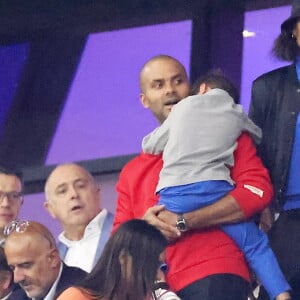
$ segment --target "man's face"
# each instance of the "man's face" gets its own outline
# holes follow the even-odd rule
[[[299,48],[300,46],[300,20],[298,20],[294,27],[292,34],[293,34],[296,40],[296,42]]]
[[[16,176],[12,175],[0,174],[0,230],[2,231],[6,224],[13,220],[17,218],[20,208],[22,204],[22,199],[20,196],[22,188],[22,185],[20,181]]]
[[[81,225],[85,226],[100,212],[100,190],[89,173],[79,166],[69,164],[71,165],[62,165],[58,167],[53,171],[48,180],[46,186],[46,192],[47,202],[45,204],[51,215],[59,220],[64,228],[75,225]]]
[[[161,124],[166,119],[173,106],[174,105],[184,98],[188,96],[189,92],[189,85],[186,73],[183,67],[176,61],[171,59],[161,58],[148,63],[142,71],[140,80],[141,80],[142,93],[140,95],[141,102],[145,108],[149,108]]]
[[[58,276],[60,264],[59,254],[58,254],[57,249],[51,248],[49,241],[42,238],[37,239],[26,236],[23,238],[19,235],[17,239],[7,239],[5,246],[5,254],[9,265],[13,271],[14,275],[14,281],[19,284],[26,293],[29,298],[41,298],[45,297]]]

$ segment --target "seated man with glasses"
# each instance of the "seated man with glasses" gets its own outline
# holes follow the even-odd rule
[[[22,181],[20,176],[13,172],[0,166],[0,245],[3,245],[4,239],[3,230],[7,223],[17,218],[23,201],[22,194]]]
[[[73,267],[69,267],[61,261],[54,237],[46,227],[39,223],[31,221],[25,221],[15,220],[8,224],[3,231],[6,236],[4,248],[8,264],[13,272],[15,283],[19,284],[26,294],[22,297],[11,298],[15,300],[28,299],[51,300],[55,299],[55,295],[84,278],[86,274],[83,270]]]

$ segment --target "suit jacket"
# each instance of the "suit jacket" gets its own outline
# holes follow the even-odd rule
[[[56,294],[57,295],[69,287],[78,284],[87,274],[86,272],[78,268],[74,267],[70,267],[64,264],[63,263],[63,268],[62,273],[57,285]],[[29,300],[32,298],[28,298],[26,294],[23,289],[19,287],[20,288],[16,288],[8,299],[11,300]],[[56,299],[56,296],[53,298]]]
[[[12,293],[8,298],[7,300],[22,300],[29,299],[26,295],[26,294],[22,288],[17,284],[14,284],[13,288],[12,289]]]
[[[263,133],[262,141],[258,148],[258,151],[265,165],[270,172],[271,177],[274,184],[275,192],[275,201],[279,210],[284,203],[284,196],[287,184],[287,179],[289,172],[289,165],[294,139],[295,127],[298,115],[300,111],[300,84],[297,77],[295,63],[272,71],[262,75],[255,80],[252,87],[252,97],[249,112],[250,118],[262,129]]]
[[[71,286],[73,286],[77,284],[82,280],[83,280],[87,273],[81,269],[76,267],[70,267],[64,264],[63,265],[63,270],[59,281],[57,286],[56,293],[56,294],[60,294],[62,291]]]

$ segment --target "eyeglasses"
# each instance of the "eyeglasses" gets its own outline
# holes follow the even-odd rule
[[[11,233],[15,231],[19,233],[21,233],[25,232],[29,225],[29,221],[25,220],[14,220],[10,222],[4,227],[4,228],[3,232],[5,236],[7,236],[11,234]]]
[[[33,222],[25,220],[14,220],[10,222],[4,227],[3,234],[8,237],[11,233],[15,232],[20,233],[24,233],[27,229],[32,232],[37,233],[48,241],[50,245],[50,249],[52,249],[56,245],[54,237],[52,236],[50,232],[48,232],[41,227],[38,226],[38,223]]]
[[[16,192],[0,192],[0,204],[2,203],[5,197],[7,198],[10,203],[14,204],[20,201],[22,201],[23,196],[22,193]]]

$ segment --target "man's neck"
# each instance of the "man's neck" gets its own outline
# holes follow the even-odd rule
[[[87,225],[78,225],[76,226],[72,225],[70,226],[66,226],[64,229],[64,236],[69,240],[74,241],[78,241],[82,239],[84,235],[85,229]]]
[[[78,241],[82,239],[84,235],[86,227],[90,224],[90,222],[96,218],[102,210],[102,209],[86,224],[74,225],[76,224],[65,225],[63,229],[64,229],[64,237],[71,241]]]

